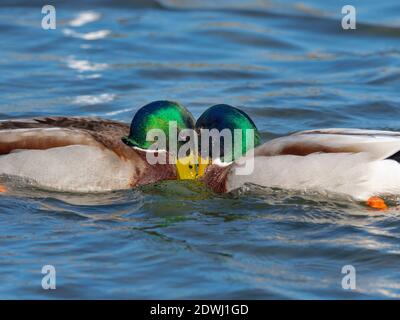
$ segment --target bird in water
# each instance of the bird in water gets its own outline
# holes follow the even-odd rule
[[[250,117],[236,108],[226,105],[216,105],[205,111],[196,122],[196,129],[210,129],[214,128],[236,130],[254,129],[254,135],[250,144],[257,148],[249,150],[244,143],[240,155],[235,155],[231,161],[222,162],[218,159],[212,159],[205,170],[201,180],[216,192],[221,193],[228,192],[239,188],[248,183],[261,186],[302,191],[316,191],[322,193],[333,193],[348,196],[360,201],[366,201],[369,206],[379,209],[383,209],[387,207],[381,196],[400,194],[400,132],[356,129],[324,129],[304,131],[271,140],[261,145],[258,131]],[[242,174],[237,170],[244,167],[251,168]],[[220,148],[223,157],[224,148]]]
[[[29,183],[40,187],[62,191],[79,192],[96,192],[130,188],[163,180],[174,180],[180,177],[185,178],[185,171],[180,172],[174,163],[161,163],[150,164],[147,160],[148,150],[152,142],[146,140],[146,133],[152,129],[160,130],[167,136],[167,143],[170,136],[169,123],[173,122],[177,128],[174,134],[178,135],[182,130],[188,128],[194,128],[194,118],[186,108],[176,102],[166,101],[155,101],[140,108],[134,116],[130,126],[120,122],[98,118],[70,117],[51,117],[20,120],[10,120],[0,121],[0,175],[20,178]],[[6,192],[6,186],[0,185],[0,192]],[[168,154],[168,143],[166,149],[159,151]]]
[[[23,120],[8,120],[0,122],[0,175],[15,176],[45,188],[76,192],[92,192],[131,188],[164,180],[187,179],[198,179],[217,193],[229,192],[248,183],[268,187],[305,191],[342,194],[358,200],[366,200],[371,207],[382,209],[387,207],[380,195],[400,194],[400,132],[356,129],[324,129],[304,131],[271,140],[261,145],[260,135],[254,123],[246,113],[234,107],[224,104],[216,105],[206,110],[195,123],[189,111],[178,103],[167,101],[155,101],[139,109],[135,115],[130,126],[120,122],[95,118],[67,117],[52,117]],[[177,151],[188,142],[180,135],[185,131],[196,130],[193,140],[194,149],[187,149],[187,153],[181,154]],[[148,139],[148,133],[153,129],[166,136],[164,147],[153,148],[155,139]],[[165,154],[169,160],[171,154],[174,161],[165,163],[148,163],[149,155]],[[209,134],[211,130],[231,132],[227,139],[222,135],[213,136]],[[170,150],[170,140],[176,140],[176,151]],[[6,191],[6,187],[0,184],[0,192]],[[171,122],[176,127],[171,133]],[[203,135],[207,130],[209,135],[202,139]],[[216,149],[218,156],[212,156]]]

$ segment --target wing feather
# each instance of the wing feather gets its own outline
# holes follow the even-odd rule
[[[115,152],[121,157],[125,157],[132,154],[132,149],[126,146],[121,142],[121,138],[129,133],[129,126],[123,123],[97,118],[69,117],[48,117],[23,120],[12,120],[0,121],[0,154],[6,154],[18,149],[45,149],[73,145],[87,145],[107,148]]]
[[[358,153],[363,152],[369,154],[372,159],[384,159],[391,156],[400,150],[400,132],[354,129],[344,129],[336,128],[334,129],[325,129],[305,131],[299,132],[288,136],[275,139],[268,142],[257,148],[255,151],[256,156],[294,155],[304,156],[313,153]]]

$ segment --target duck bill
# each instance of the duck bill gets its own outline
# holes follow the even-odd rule
[[[177,175],[179,180],[195,180],[201,178],[204,174],[208,165],[210,164],[210,161],[192,153],[190,155],[182,158],[177,159],[176,163]]]

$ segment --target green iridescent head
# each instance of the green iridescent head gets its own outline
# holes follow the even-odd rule
[[[196,122],[196,128],[200,133],[200,129],[216,129],[220,132],[227,128],[231,132],[232,140],[227,152],[224,147],[226,143],[224,138],[220,138],[220,158],[224,161],[232,161],[247,153],[246,152],[260,144],[260,134],[254,123],[246,113],[232,106],[224,104],[219,104],[211,107],[204,112]],[[212,156],[212,145],[216,143],[212,137],[209,142],[209,150],[206,151]],[[201,147],[201,140],[199,138],[200,152],[204,151]],[[241,145],[236,141],[236,139],[241,139]]]
[[[183,129],[194,129],[194,119],[190,112],[184,107],[176,102],[166,101],[154,101],[144,106],[137,111],[131,123],[129,136],[122,139],[126,144],[144,149],[148,149],[155,141],[147,141],[147,133],[153,129],[158,129],[163,131],[167,139],[166,145],[168,148],[169,142],[169,136],[170,122],[175,122],[177,127],[177,134]]]

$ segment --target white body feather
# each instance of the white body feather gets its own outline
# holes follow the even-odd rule
[[[130,183],[130,179],[133,175],[132,166],[118,158],[113,152],[95,147],[83,145],[73,145],[69,146],[53,148],[45,150],[18,150],[8,154],[0,156],[0,175],[16,176],[43,187],[57,190],[79,192],[91,192],[104,191],[129,188]]]
[[[359,200],[364,200],[380,194],[400,194],[400,165],[397,161],[386,159],[400,150],[400,132],[379,131],[352,129],[326,129],[324,130],[299,132],[293,135],[276,139],[266,143],[255,150],[254,169],[249,175],[238,175],[236,170],[238,165],[233,166],[227,178],[226,187],[228,191],[241,187],[245,183],[254,183],[262,186],[307,191],[332,192],[347,195]],[[281,153],[288,147],[305,148],[309,147],[326,151],[316,152],[301,156]],[[247,156],[244,160],[250,165],[251,157]],[[338,152],[325,152],[330,149]]]

